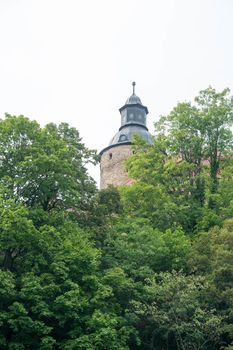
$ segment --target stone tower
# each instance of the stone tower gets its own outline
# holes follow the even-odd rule
[[[133,93],[126,101],[124,106],[119,109],[121,116],[121,125],[119,130],[109,143],[109,145],[100,152],[101,159],[100,164],[100,188],[102,189],[106,188],[110,185],[118,186],[131,184],[132,180],[128,176],[124,168],[124,162],[132,152],[131,145],[132,145],[133,137],[136,134],[142,137],[146,142],[153,143],[152,138],[146,125],[146,120],[148,112],[147,107],[143,105],[139,97],[135,93],[135,82],[133,82]]]

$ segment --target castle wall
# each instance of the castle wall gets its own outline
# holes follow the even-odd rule
[[[101,174],[100,177],[100,189],[106,188],[110,185],[116,186],[127,185],[134,182],[128,176],[126,171],[124,167],[124,162],[129,156],[132,152],[131,145],[122,145],[110,148],[103,152],[100,163],[100,170]]]

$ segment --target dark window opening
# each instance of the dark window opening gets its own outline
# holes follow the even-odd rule
[[[112,153],[110,153],[109,156],[109,160],[113,159],[112,158]]]

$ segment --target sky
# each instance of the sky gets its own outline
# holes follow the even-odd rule
[[[199,91],[206,88],[210,85],[218,90],[228,87],[233,91],[233,0],[0,0],[0,118],[4,117],[6,112],[15,115],[23,115],[36,120],[41,124],[67,122],[78,129],[83,141],[88,148],[100,150],[106,147],[120,126],[120,118],[119,109],[132,92],[131,81],[136,81],[136,93],[149,110],[148,127],[153,135],[153,123],[158,120],[159,116],[168,114],[177,103],[183,101],[192,101]],[[89,167],[90,174],[99,183],[99,167]]]

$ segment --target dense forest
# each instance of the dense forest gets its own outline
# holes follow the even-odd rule
[[[125,165],[130,177],[136,181],[131,186],[119,188],[110,187],[100,192],[86,170],[87,162],[98,163],[98,153],[86,148],[81,139],[77,130],[64,123],[59,125],[49,124],[43,127],[23,116],[6,115],[0,122],[0,275],[0,349],[19,350],[77,350],[208,350],[233,349],[233,138],[232,134],[233,114],[233,100],[228,89],[218,92],[210,87],[199,94],[192,103],[186,102],[180,103],[166,116],[162,116],[155,126],[154,143],[149,145],[136,138],[132,154]]]

